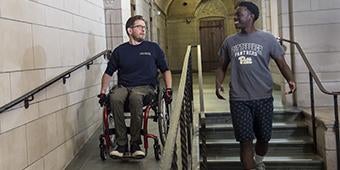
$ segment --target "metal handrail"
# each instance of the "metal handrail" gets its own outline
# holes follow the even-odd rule
[[[338,102],[338,95],[340,95],[340,91],[334,91],[332,92],[325,89],[316,73],[315,72],[308,60],[300,45],[296,42],[289,40],[281,38],[277,38],[281,41],[287,42],[296,46],[306,66],[309,71],[310,92],[311,103],[312,121],[313,138],[314,146],[314,150],[316,153],[317,147],[316,131],[315,112],[314,98],[313,79],[314,79],[317,85],[321,92],[328,95],[332,95],[334,100],[334,114],[335,118],[334,123],[334,128],[336,140],[336,144],[337,162],[337,169],[340,169],[340,148],[339,143],[340,145],[339,137],[340,137],[339,133],[339,129]]]
[[[201,153],[202,157],[202,163],[200,169],[206,170],[207,168],[208,170],[207,164],[208,166],[207,159],[207,155],[206,136],[206,119],[205,112],[204,99],[203,82],[202,67],[201,52],[201,48],[199,44],[197,47],[197,54],[198,72],[199,91],[200,106],[199,123],[201,127],[199,133],[200,134],[200,138],[202,141]]]
[[[170,118],[171,122],[167,137],[161,162],[160,169],[164,170],[175,169],[181,169],[185,170],[190,169],[196,169],[200,167],[199,153],[200,153],[198,148],[199,144],[199,138],[198,133],[201,135],[199,131],[198,118],[199,116],[201,122],[202,116],[205,120],[204,110],[203,89],[203,81],[201,59],[201,50],[200,45],[189,45],[185,54],[179,86],[177,93],[173,111]],[[197,47],[198,70],[198,74],[200,98],[200,113],[194,115],[192,110],[193,94],[192,62],[191,49]],[[178,148],[181,154],[177,156]]]
[[[0,107],[0,114],[13,107],[18,104],[22,102],[24,102],[24,107],[27,109],[29,106],[29,102],[33,101],[34,99],[34,95],[44,89],[53,84],[61,79],[62,79],[64,84],[65,84],[67,79],[70,78],[72,72],[76,71],[77,70],[82,67],[86,66],[88,70],[90,67],[90,65],[92,65],[94,60],[95,60],[103,55],[106,56],[110,53],[110,50],[104,50],[96,55],[74,67],[64,72],[52,79],[48,81],[34,89],[21,96],[14,100]]]
[[[281,38],[278,39],[281,41],[282,41],[294,44],[297,48],[301,56],[307,67],[310,72],[311,72],[312,76],[316,82],[317,85],[322,92],[329,95],[340,95],[340,91],[336,92],[332,92],[325,89],[317,75],[312,67],[309,62],[307,58],[300,45],[296,42]]]
[[[200,107],[200,113],[203,113],[202,118],[205,118],[205,114],[204,116],[205,110],[204,102],[203,93],[204,95],[203,91],[204,87],[203,89],[203,78],[202,71],[203,73],[202,69],[201,50],[201,48],[199,44],[197,47],[197,52],[198,74],[199,91]]]
[[[191,47],[190,44],[187,48],[183,63],[181,76],[178,89],[176,96],[176,100],[174,104],[174,108],[170,118],[171,122],[168,133],[167,138],[164,149],[163,156],[162,161],[161,159],[160,169],[165,170],[173,169],[171,167],[175,165],[176,167],[177,165],[176,160],[174,160],[174,157],[177,158],[176,151],[175,147],[176,148],[177,148],[176,143],[180,120],[180,117],[182,113],[185,96],[185,89],[187,82],[189,60],[190,56]]]

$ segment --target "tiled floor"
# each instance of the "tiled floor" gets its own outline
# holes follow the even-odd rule
[[[84,147],[77,156],[70,164],[66,169],[69,170],[110,170],[114,169],[127,170],[152,170],[159,169],[159,162],[155,160],[152,145],[153,141],[148,142],[151,147],[149,149],[149,153],[145,159],[141,160],[137,160],[125,161],[109,159],[103,162],[99,156],[99,142],[98,137],[101,132],[101,128],[100,127],[90,140]],[[228,100],[218,100],[215,95],[215,77],[213,73],[204,74],[203,83],[204,81],[204,96],[205,110],[208,112],[212,112],[229,111],[229,104]],[[197,112],[199,109],[198,90],[197,75],[193,75],[194,85],[194,112]],[[282,107],[280,93],[279,91],[274,91],[274,106],[277,108]],[[150,120],[150,127],[149,132],[156,134],[158,134],[157,124]],[[179,79],[179,75],[173,75],[174,79],[173,84],[178,86]],[[228,99],[228,93],[227,84],[224,86],[226,87],[224,96]],[[177,87],[174,87],[175,95]]]

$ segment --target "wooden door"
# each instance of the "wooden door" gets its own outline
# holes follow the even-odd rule
[[[205,72],[213,71],[217,68],[218,64],[218,51],[220,47],[223,42],[225,36],[224,33],[224,20],[222,19],[220,20],[216,20],[200,21],[200,39],[202,54],[202,67]]]

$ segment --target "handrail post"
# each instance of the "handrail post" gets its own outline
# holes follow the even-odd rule
[[[294,23],[293,6],[293,0],[289,0],[288,2],[289,18],[289,35],[291,40],[294,41]],[[293,74],[293,78],[295,82],[295,61],[295,48],[294,44],[290,44],[290,48],[291,60],[290,65],[291,63],[291,69]],[[297,107],[297,97],[295,93],[292,94],[293,98],[293,106]]]
[[[311,72],[309,72],[309,76],[310,92],[311,107],[312,119],[312,131],[313,137],[314,149],[314,153],[318,152],[317,151],[317,146],[316,131],[316,127],[315,123],[316,123],[315,115],[315,111],[314,96],[313,79]]]
[[[207,156],[207,152],[206,137],[207,139],[206,134],[206,122],[205,118],[202,118],[200,113],[200,118],[202,131],[200,132],[200,136],[202,143],[201,149],[202,157],[202,163],[200,167],[203,170],[208,170]]]
[[[339,139],[339,124],[338,107],[338,101],[337,94],[335,94],[334,97],[334,108],[335,120],[334,127],[336,140],[336,144],[337,160],[337,168],[338,170],[340,169],[339,165],[340,167],[340,156]]]

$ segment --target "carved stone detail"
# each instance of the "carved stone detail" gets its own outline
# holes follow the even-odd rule
[[[210,0],[208,1],[202,2],[195,12],[195,15],[197,18],[201,18],[213,16],[215,17],[217,16],[224,17],[227,15],[227,11],[225,7],[224,3],[219,0]]]

